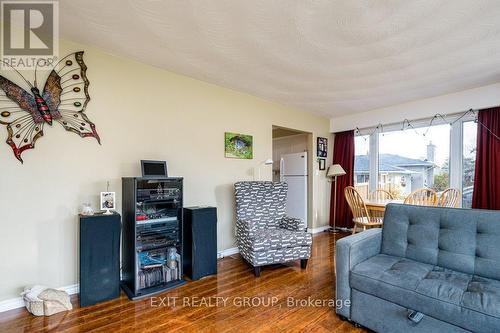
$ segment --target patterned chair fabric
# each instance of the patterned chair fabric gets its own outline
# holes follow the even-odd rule
[[[237,182],[235,186],[236,208],[237,221],[236,226],[238,247],[242,257],[255,267],[309,258],[311,253],[312,235],[306,232],[304,224],[300,219],[288,217],[285,213],[286,207],[286,200],[288,187],[286,183],[261,182],[254,181],[250,182]]]

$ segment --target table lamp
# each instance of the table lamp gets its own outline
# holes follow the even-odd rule
[[[326,176],[334,181],[334,201],[333,220],[334,224],[333,229],[333,233],[337,232],[336,231],[336,215],[337,193],[337,178],[338,176],[342,176],[346,174],[345,170],[338,164],[332,164],[328,169],[327,174]]]

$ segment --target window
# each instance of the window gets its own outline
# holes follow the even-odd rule
[[[360,136],[355,136],[355,146],[354,185],[360,194],[365,198],[367,198],[369,191],[369,135]]]
[[[363,131],[355,139],[355,186],[358,190],[364,196],[378,188],[384,189],[392,193],[397,199],[403,199],[414,190],[424,187],[432,188],[439,193],[450,187],[462,189],[463,194],[462,207],[471,207],[475,161],[476,139],[477,124],[473,120],[473,115],[467,116],[459,115],[454,118],[448,115],[445,119],[435,119],[429,128],[430,119],[411,122],[411,126],[406,123],[405,129],[401,131],[401,124],[384,126],[384,131],[369,129]]]
[[[473,121],[463,122],[463,125],[462,166],[462,192],[463,194],[462,207],[467,208],[472,208],[472,196],[474,180],[475,168],[476,152],[477,124]]]
[[[427,187],[440,192],[449,187],[449,157],[450,135],[450,125],[444,124],[425,128],[409,129],[389,132],[379,134],[379,159],[378,187],[390,192],[395,198],[403,199],[416,189]]]

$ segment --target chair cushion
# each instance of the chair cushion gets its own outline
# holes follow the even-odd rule
[[[266,251],[272,249],[291,248],[303,246],[310,246],[312,243],[312,234],[301,231],[294,231],[280,228],[278,229],[258,230],[253,237],[246,238],[246,246],[250,249],[257,252],[262,251]]]
[[[497,332],[500,325],[500,282],[498,281],[466,273],[462,273],[441,267],[414,261],[410,259],[382,254],[373,257],[355,266],[351,271],[350,283],[352,288],[381,298],[407,308],[418,311],[430,316],[474,332]]]
[[[288,248],[274,249],[270,249],[266,251],[253,251],[249,250],[245,247],[240,247],[240,253],[248,262],[254,266],[260,266],[280,263],[284,263],[301,259],[309,259],[311,254],[311,246],[297,246],[299,247]]]

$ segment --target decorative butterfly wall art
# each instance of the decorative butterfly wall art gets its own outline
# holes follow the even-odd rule
[[[35,148],[35,143],[44,133],[44,125],[52,126],[53,122],[58,122],[68,131],[78,134],[81,138],[94,137],[100,145],[100,139],[95,126],[84,113],[90,98],[88,91],[89,81],[86,75],[87,68],[83,60],[83,50],[68,55],[60,60],[53,68],[48,77],[42,92],[38,88],[35,68],[35,79],[33,84],[21,75],[18,71],[14,69],[29,86],[31,92],[27,91],[0,75],[0,124],[6,125],[8,136],[6,142],[12,149],[16,158],[23,164],[21,155],[25,150]]]

